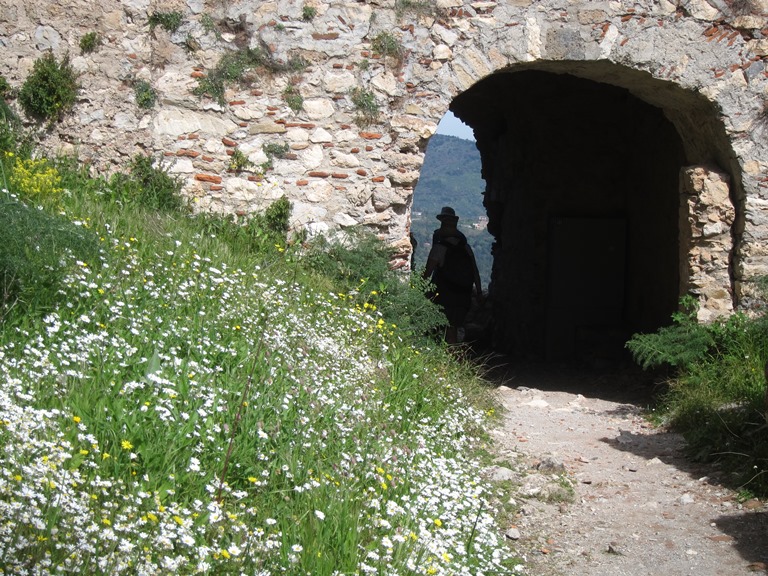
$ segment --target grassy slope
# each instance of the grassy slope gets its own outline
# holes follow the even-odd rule
[[[513,571],[516,560],[497,535],[492,514],[493,489],[481,479],[476,455],[483,445],[483,427],[492,408],[475,377],[437,346],[417,347],[372,305],[361,305],[359,297],[313,289],[326,283],[304,267],[300,254],[282,245],[251,251],[183,214],[130,209],[102,200],[105,187],[71,177],[73,185],[56,209],[97,240],[101,251],[91,259],[64,258],[66,273],[59,292],[47,302],[28,304],[25,315],[9,315],[0,338],[0,437],[6,448],[0,457],[0,558],[8,572],[44,574],[60,569],[89,574],[195,573],[310,574],[502,574]]]

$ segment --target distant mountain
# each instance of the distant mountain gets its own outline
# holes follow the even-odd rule
[[[440,225],[435,217],[444,205],[453,207],[460,218],[459,229],[466,234],[476,256],[484,286],[488,284],[492,262],[490,250],[493,239],[485,229],[484,220],[486,213],[482,204],[485,181],[480,177],[481,169],[480,155],[475,142],[447,135],[436,134],[430,138],[418,184],[415,190],[412,212],[412,230],[417,240],[416,267],[424,266],[430,246],[432,233]]]
[[[420,177],[415,193],[414,209],[438,213],[443,205],[453,206],[459,215],[469,220],[473,220],[485,214],[482,204],[482,193],[485,188],[485,183],[480,176],[481,165],[479,152],[476,147],[475,142],[451,136],[436,134],[430,139]]]

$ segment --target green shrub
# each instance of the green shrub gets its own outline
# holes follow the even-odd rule
[[[768,319],[764,316],[753,318],[737,313],[709,324],[699,324],[696,319],[697,301],[690,296],[681,300],[681,311],[673,316],[673,324],[650,334],[636,334],[626,345],[642,368],[673,367],[674,373],[659,407],[660,416],[685,437],[690,454],[697,459],[718,462],[723,469],[731,471],[728,480],[739,484],[748,483],[751,489],[764,495],[768,493],[768,431],[760,426],[765,423],[764,403],[766,383],[763,369],[768,359]]]
[[[28,117],[50,121],[58,120],[74,105],[79,87],[76,74],[70,64],[68,55],[63,57],[60,62],[49,52],[36,60],[31,73],[22,86],[19,95],[19,103]]]
[[[169,33],[173,33],[177,31],[183,22],[183,16],[181,12],[175,11],[170,12],[155,12],[150,15],[148,19],[150,29],[154,29],[158,24]]]
[[[308,61],[299,55],[300,56],[291,56],[288,60],[282,71],[293,72],[300,72],[306,69],[309,65]]]
[[[282,253],[286,248],[292,204],[283,196],[268,207],[263,213],[257,214],[228,215],[224,214],[205,213],[197,214],[192,217],[205,235],[213,235],[220,241],[226,243],[234,253],[247,253],[260,255]]]
[[[194,89],[194,93],[199,96],[207,95],[216,100],[221,104],[225,104],[224,95],[225,88],[228,84],[242,82],[246,72],[260,66],[264,65],[269,58],[261,48],[246,48],[238,51],[229,52],[221,58],[215,68],[206,75],[198,80],[198,86]]]
[[[292,211],[292,204],[284,195],[282,197],[269,206],[261,216],[259,217],[265,229],[270,233],[278,235],[283,239],[289,230],[290,224],[290,218]]]
[[[20,317],[32,311],[42,312],[53,307],[62,297],[60,292],[61,282],[68,270],[77,265],[75,261],[94,262],[98,253],[98,239],[83,227],[75,225],[65,218],[29,206],[0,194],[0,325],[4,322],[10,313]]]
[[[317,14],[317,8],[313,6],[304,5],[302,11],[302,19],[307,22],[313,20]]]
[[[181,181],[177,177],[171,176],[163,167],[155,167],[152,158],[148,156],[138,155],[131,160],[129,174],[119,173],[115,174],[111,177],[105,192],[106,196],[113,201],[129,205],[136,205],[151,209],[166,211],[183,211],[186,205],[180,194],[182,185]]]
[[[673,324],[660,328],[656,333],[644,334],[635,334],[626,344],[634,359],[643,369],[656,368],[666,365],[678,368],[683,368],[704,359],[715,343],[709,327],[698,322],[697,317],[698,304],[692,296],[686,296],[680,302],[680,311],[672,315]]]
[[[134,91],[137,105],[143,109],[150,109],[155,105],[157,98],[156,93],[148,81],[140,80],[134,83]]]
[[[346,239],[335,241],[320,237],[310,242],[303,260],[305,264],[330,282],[328,289],[334,292],[347,294],[362,310],[380,310],[385,323],[396,325],[407,334],[419,338],[446,324],[446,319],[440,308],[427,298],[428,283],[416,274],[407,276],[390,268],[393,251],[371,232],[363,229],[352,229]]]
[[[82,53],[90,53],[95,51],[101,43],[101,40],[97,32],[92,31],[87,33],[82,36],[79,42],[79,46]]]
[[[288,85],[285,89],[282,94],[283,99],[286,103],[294,112],[298,112],[302,109],[303,105],[303,98],[297,88],[292,85]]]
[[[352,102],[355,106],[358,114],[355,120],[362,127],[368,126],[376,122],[379,116],[379,107],[376,101],[374,93],[362,88],[356,87],[351,90],[350,95]]]

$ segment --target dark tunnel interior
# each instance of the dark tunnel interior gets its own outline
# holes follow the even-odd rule
[[[680,171],[690,161],[680,134],[663,109],[639,98],[626,88],[566,74],[537,70],[492,74],[455,99],[450,109],[473,129],[481,156],[489,230],[494,237],[494,264],[489,296],[491,311],[484,337],[493,350],[524,359],[566,363],[626,359],[625,342],[633,333],[651,331],[668,324],[681,296],[681,275],[684,271],[680,243],[681,212]]]

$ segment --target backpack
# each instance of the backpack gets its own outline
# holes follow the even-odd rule
[[[436,272],[435,284],[439,284],[442,280],[464,291],[471,291],[475,281],[474,268],[474,264],[470,255],[467,249],[467,239],[463,234],[459,236],[455,236],[439,237],[437,234],[433,239],[434,242],[446,248],[445,258],[443,264]]]

